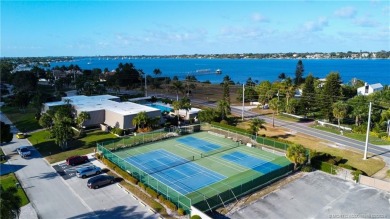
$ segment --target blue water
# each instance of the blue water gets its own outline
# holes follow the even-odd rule
[[[171,112],[172,108],[165,106],[157,104],[146,104],[146,106],[149,106],[153,108],[158,109],[162,112],[166,111],[167,112]]]
[[[220,83],[225,75],[229,75],[234,82],[244,83],[250,76],[253,80],[261,81],[266,80],[273,81],[277,80],[278,75],[283,72],[288,76],[295,77],[295,70],[298,60],[294,59],[173,59],[169,58],[153,59],[117,59],[82,58],[69,62],[51,63],[51,67],[74,64],[76,64],[83,69],[101,68],[102,69],[107,68],[110,70],[116,69],[119,63],[132,63],[136,69],[142,69],[146,74],[153,75],[153,70],[157,68],[161,69],[162,75],[171,77],[176,76],[182,79],[186,76],[188,72],[193,72],[200,69],[210,69],[214,71],[218,69],[223,70],[221,75],[212,74],[208,75],[195,75],[199,81],[204,81],[208,80],[214,83]],[[311,73],[316,77],[323,78],[331,72],[335,71],[339,72],[344,83],[350,82],[352,78],[357,78],[369,83],[381,83],[384,85],[390,85],[390,59],[303,59],[304,69],[304,77]]]

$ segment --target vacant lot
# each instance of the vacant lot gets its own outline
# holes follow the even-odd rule
[[[390,194],[382,191],[348,181],[317,171],[308,174],[297,180],[280,188],[280,189],[237,211],[226,215],[230,218],[291,218],[383,218],[390,217],[389,204]]]
[[[365,172],[370,176],[374,174],[380,170],[385,166],[385,162],[379,158],[372,158],[362,162],[363,154],[359,152],[352,150],[338,147],[332,143],[327,141],[310,136],[300,133],[291,132],[291,130],[280,127],[272,127],[272,124],[265,124],[266,130],[262,129],[259,133],[264,134],[268,137],[272,137],[287,140],[296,143],[301,144],[307,148],[314,150],[331,154],[335,156],[340,156],[347,160],[347,164],[352,166]],[[238,127],[246,129],[249,127],[249,122],[239,123]]]

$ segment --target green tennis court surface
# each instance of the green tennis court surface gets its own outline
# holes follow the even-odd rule
[[[122,149],[111,152],[102,146],[98,146],[98,150],[102,152],[109,159],[144,183],[151,187],[188,212],[192,205],[203,211],[211,210],[235,200],[239,197],[263,186],[271,181],[284,175],[292,170],[293,166],[285,157],[255,148],[250,148],[228,138],[219,137],[205,132],[199,132],[194,134],[181,136]]]

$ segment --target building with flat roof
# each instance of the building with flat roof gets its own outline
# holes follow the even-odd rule
[[[120,102],[120,98],[115,96],[109,95],[90,96],[78,95],[80,96],[63,97],[61,101],[53,102],[49,102],[44,104],[42,112],[46,112],[47,110],[52,109],[56,107],[61,106],[66,104],[66,100],[69,100],[69,104],[71,104],[74,111],[75,117],[82,112],[86,112],[90,114],[90,119],[84,123],[84,126],[96,126],[102,124],[104,124],[111,127],[115,127],[123,129],[131,129],[135,128],[132,123],[134,117],[139,113],[144,111],[150,118],[161,116],[161,111],[155,108],[130,102]]]

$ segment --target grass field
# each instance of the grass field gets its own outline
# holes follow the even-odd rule
[[[390,147],[390,141],[383,140],[383,139],[370,135],[369,138],[369,142],[370,144],[379,145],[389,145]],[[366,141],[366,134],[353,133],[349,132],[344,132],[344,135],[347,137],[364,142]],[[327,127],[319,126],[314,126],[312,127],[323,131],[325,131],[330,132],[336,134],[340,134],[340,131],[336,129]]]
[[[385,162],[377,157],[368,159],[363,161],[362,159],[363,155],[362,153],[354,150],[350,150],[338,147],[332,143],[324,140],[300,133],[291,133],[291,130],[281,127],[272,127],[272,124],[266,124],[267,131],[263,129],[259,131],[260,134],[264,134],[268,137],[273,137],[278,138],[303,145],[305,147],[318,152],[323,152],[331,154],[334,156],[340,156],[347,160],[347,164],[354,167],[364,171],[370,176],[374,174],[380,170],[385,166]],[[238,124],[238,127],[246,129],[249,127],[249,122],[245,122]],[[369,157],[371,156],[369,153]]]
[[[15,186],[16,183],[18,183],[18,181],[14,174],[15,173],[11,173],[6,175],[0,176],[0,183],[3,189],[7,189],[7,188]],[[17,193],[18,195],[21,199],[21,207],[29,203],[28,197],[26,195],[24,191],[20,186]]]
[[[180,168],[188,164],[182,164],[158,171],[163,173],[168,172],[169,176],[164,177],[175,177],[174,172],[179,172],[185,178],[200,174],[198,178],[194,178],[190,183],[195,185],[202,184],[184,195],[191,200],[191,204],[196,205],[204,210],[208,210],[209,207],[213,208],[221,204],[221,200],[228,201],[234,200],[235,195],[239,196],[240,194],[256,188],[269,181],[291,170],[292,166],[290,162],[284,157],[268,152],[259,149],[246,147],[235,142],[230,139],[214,136],[206,132],[202,132],[194,134],[180,137],[114,151],[115,154],[122,159],[133,159],[133,157],[144,156],[151,154],[154,156],[155,152],[163,150],[176,156],[190,160],[192,157],[195,160],[190,162],[192,167],[194,164],[196,169],[207,168],[206,172],[200,172],[190,173]],[[120,166],[139,176],[153,187],[162,190],[163,194],[168,188],[164,185],[155,183],[153,179],[148,176],[143,176],[142,171],[138,170],[143,167],[135,167],[131,164],[125,161],[121,161],[110,155],[113,160],[118,162]],[[254,160],[249,166],[243,166],[243,163],[238,163],[225,157],[240,154]],[[210,152],[206,152],[199,148],[205,142],[221,147]],[[203,185],[203,180],[211,175],[215,176],[218,175],[223,177],[217,181],[210,184]],[[169,187],[181,186],[181,179],[176,181],[170,178]],[[176,199],[182,199],[179,191],[174,194],[168,194],[169,197]],[[189,142],[190,146],[180,141],[187,138],[192,138]],[[161,162],[152,157],[150,162],[156,163]],[[249,160],[241,158],[240,157],[238,162],[245,162]],[[274,165],[276,169],[267,169],[269,165]],[[205,205],[204,199],[207,199],[210,206]],[[157,177],[160,173],[152,174],[153,177]],[[211,155],[201,157],[202,153]],[[219,152],[214,154],[215,150]]]
[[[2,105],[1,110],[8,118],[18,129],[19,130],[23,132],[28,132],[36,130],[41,128],[41,127],[38,123],[38,122],[35,118],[35,109],[34,109],[30,107],[27,108],[23,111],[19,110],[19,108],[17,107],[3,106]]]
[[[88,132],[86,136],[82,138],[73,140],[68,143],[69,149],[64,151],[55,143],[54,139],[51,139],[49,131],[43,130],[32,134],[27,138],[39,152],[47,159],[49,163],[53,163],[64,160],[68,157],[75,155],[82,155],[93,152],[94,148],[96,148],[96,142],[100,141],[104,141],[116,139],[117,137],[110,133],[99,131]]]

